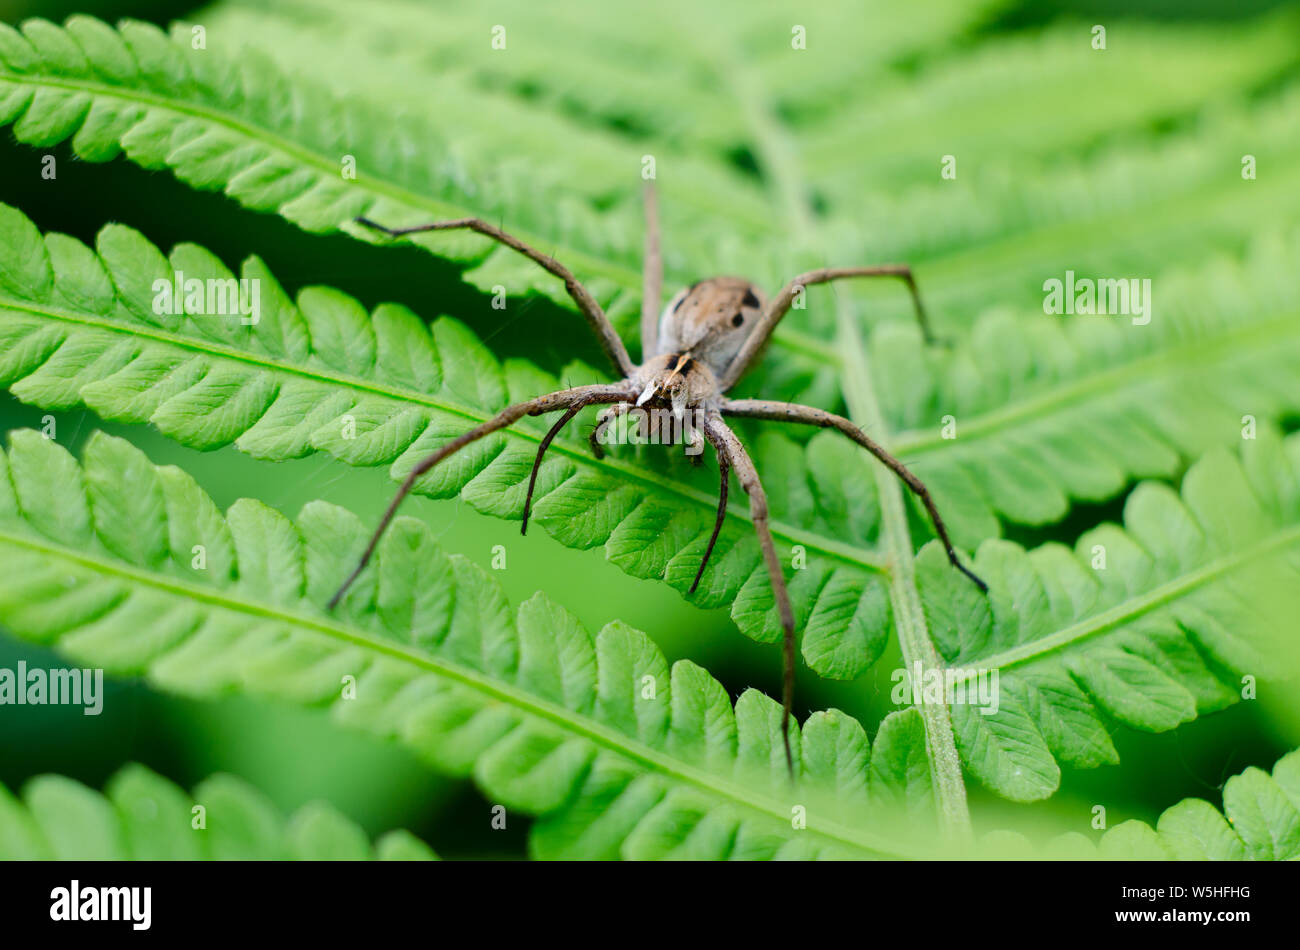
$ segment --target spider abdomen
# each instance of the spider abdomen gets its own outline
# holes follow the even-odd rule
[[[659,355],[684,354],[709,368],[714,376],[721,376],[757,323],[763,307],[763,295],[752,282],[739,277],[718,277],[701,281],[678,292],[669,303],[661,316],[659,334]]]

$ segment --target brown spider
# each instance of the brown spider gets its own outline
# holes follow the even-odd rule
[[[556,435],[586,406],[606,404],[590,443],[597,458],[603,454],[595,436],[614,415],[646,406],[681,422],[689,412],[717,454],[721,478],[720,497],[713,531],[690,590],[694,594],[716,542],[726,514],[729,470],[734,470],[749,499],[750,512],[770,578],[783,627],[783,740],[788,769],[794,777],[789,734],[794,684],[794,618],[781,565],[770,530],[766,498],[751,457],[723,417],[730,416],[792,422],[837,429],[864,448],[900,477],[924,506],[953,566],[986,592],[986,584],[959,561],[928,490],[918,478],[849,419],[810,406],[766,400],[732,400],[724,396],[754,360],[797,295],[806,286],[849,277],[898,277],[907,284],[924,337],[932,340],[913,276],[906,265],[816,269],[793,278],[768,305],[757,287],[743,278],[719,277],[704,280],[678,292],[659,316],[662,276],[655,192],[649,185],[645,191],[646,231],[641,319],[643,363],[636,365],[600,305],[566,267],[494,226],[474,217],[392,229],[360,217],[358,223],[393,237],[438,230],[470,229],[508,246],[560,278],[623,379],[615,384],[581,386],[551,393],[509,407],[425,457],[406,476],[357,564],[328,605],[332,609],[366,565],[399,505],[422,474],[467,445],[528,416],[564,411],[539,444],[526,495],[521,532],[526,532],[533,490],[543,456]],[[689,438],[698,438],[692,426]]]

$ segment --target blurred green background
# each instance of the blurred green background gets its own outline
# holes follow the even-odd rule
[[[246,777],[288,811],[311,799],[327,799],[374,833],[407,826],[445,856],[509,857],[523,855],[526,826],[519,818],[504,832],[489,829],[489,807],[468,783],[444,781],[404,750],[337,727],[324,714],[241,698],[201,703],[159,694],[137,683],[113,682],[101,717],[84,717],[79,708],[0,709],[0,780],[12,788],[45,770],[64,773],[98,788],[125,761],[139,761],[187,787],[217,770]],[[573,353],[573,334],[547,332],[549,327],[571,327],[572,316],[537,297],[521,315],[535,329],[526,336],[504,332],[483,295],[458,280],[449,266],[414,248],[379,249],[339,236],[309,236],[275,216],[251,214],[218,195],[197,193],[164,173],[149,173],[121,158],[102,166],[76,161],[67,146],[38,150],[15,144],[7,128],[0,137],[0,200],[18,207],[46,231],[59,230],[91,243],[102,224],[117,220],[139,229],[165,250],[178,241],[195,241],[233,265],[251,253],[261,255],[291,294],[312,282],[336,285],[369,305],[396,297],[426,315],[451,312],[475,327],[499,357],[528,354],[546,365],[559,365],[576,355],[597,363],[595,346]],[[433,524],[445,546],[490,567],[492,545],[506,544],[510,568],[498,575],[515,604],[542,588],[576,613],[591,631],[616,618],[650,632],[671,660],[688,656],[715,674],[735,695],[749,685],[779,695],[779,653],[740,636],[724,610],[696,610],[661,584],[633,579],[605,561],[600,551],[577,552],[563,548],[539,530],[521,539],[514,524],[481,516],[464,504],[416,499],[406,509]],[[1300,726],[1289,711],[1264,700],[1239,705],[1162,736],[1119,730],[1114,737],[1123,765],[1091,771],[1065,770],[1060,793],[1042,806],[1012,808],[970,787],[979,820],[995,824],[1004,810],[1058,816],[1083,831],[1094,803],[1106,804],[1111,824],[1131,816],[1153,821],[1160,811],[1187,795],[1216,799],[1223,780],[1249,765],[1267,766],[1300,739]],[[394,488],[384,472],[355,470],[322,456],[278,465],[269,481],[266,467],[229,448],[207,454],[185,449],[151,431],[103,423],[88,412],[55,413],[59,441],[75,453],[94,427],[130,437],[158,464],[175,463],[191,473],[222,507],[249,495],[290,514],[319,497],[376,518]],[[1277,5],[1264,0],[1108,2],[1045,1],[1007,4],[969,31],[964,41],[972,48],[1015,33],[1029,36],[1063,16],[1123,21],[1223,21],[1254,17]],[[896,645],[863,681],[839,684],[804,675],[797,686],[803,708],[839,706],[873,727],[890,708],[888,673],[899,664]],[[30,15],[59,19],[72,12],[89,12],[111,21],[126,15],[165,24],[193,12],[189,5],[153,1],[12,2],[0,2],[0,19],[13,24]],[[0,395],[0,430],[41,425],[46,412]],[[1120,511],[1120,502],[1079,508],[1054,536],[1064,538]],[[0,668],[26,658],[29,664],[58,665],[56,657],[0,636]],[[37,186],[40,154],[58,155],[58,187]],[[1294,65],[1268,83],[1284,85],[1297,77]]]

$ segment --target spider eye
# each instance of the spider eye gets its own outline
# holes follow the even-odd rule
[[[743,313],[737,312],[732,318],[731,322],[734,327],[738,327],[742,325],[744,321]]]
[[[751,289],[747,289],[742,302],[745,307],[756,308],[759,306],[759,302],[756,296]]]

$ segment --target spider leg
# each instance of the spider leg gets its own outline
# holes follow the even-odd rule
[[[384,532],[395,515],[399,506],[419,478],[440,462],[476,440],[507,427],[527,415],[537,415],[570,407],[575,401],[583,400],[584,404],[612,402],[628,398],[630,391],[626,384],[584,386],[560,391],[509,406],[491,419],[453,439],[422,459],[407,475],[388,507],[355,568],[328,603],[328,608],[332,610],[366,566]]]
[[[705,417],[703,428],[718,449],[720,457],[725,455],[749,499],[751,518],[758,537],[780,615],[783,629],[783,709],[782,732],[786,762],[790,778],[794,778],[793,756],[790,743],[791,722],[793,718],[793,703],[795,660],[795,637],[793,612],[782,568],[771,532],[766,497],[753,461],[739,439],[715,410]]]
[[[696,591],[715,546],[725,519],[728,499],[729,466],[724,449],[721,445],[716,445],[720,477],[720,488],[719,499],[714,527],[696,575],[688,593],[693,595]]]
[[[765,344],[776,326],[791,308],[797,292],[808,286],[846,278],[865,277],[894,277],[902,280],[907,286],[911,295],[917,320],[927,344],[938,342],[932,333],[911,268],[901,263],[860,267],[822,268],[801,274],[789,281],[771,301],[720,380],[720,386],[725,391],[733,386]]]
[[[923,504],[952,565],[968,577],[985,593],[988,589],[987,584],[959,560],[942,519],[926,486],[896,458],[868,436],[850,420],[814,407],[768,400],[723,400],[722,412],[727,415],[797,423],[836,429],[867,450],[901,479]]]
[[[580,411],[591,403],[583,397],[578,397],[546,434],[539,445],[531,472],[522,516],[521,535],[526,535],[532,499],[539,470],[545,453],[557,435]]]
[[[644,247],[641,328],[642,333],[641,352],[643,362],[657,352],[658,321],[662,295],[663,267],[660,245],[660,233],[656,191],[653,181],[647,181],[644,190],[644,201],[646,228]]]
[[[635,368],[621,339],[600,306],[591,294],[567,268],[496,226],[477,218],[463,218],[406,227],[390,228],[364,217],[357,217],[356,223],[393,237],[397,237],[429,231],[468,229],[484,235],[520,253],[563,281],[568,293],[586,319],[606,353],[621,375],[629,377]]]

